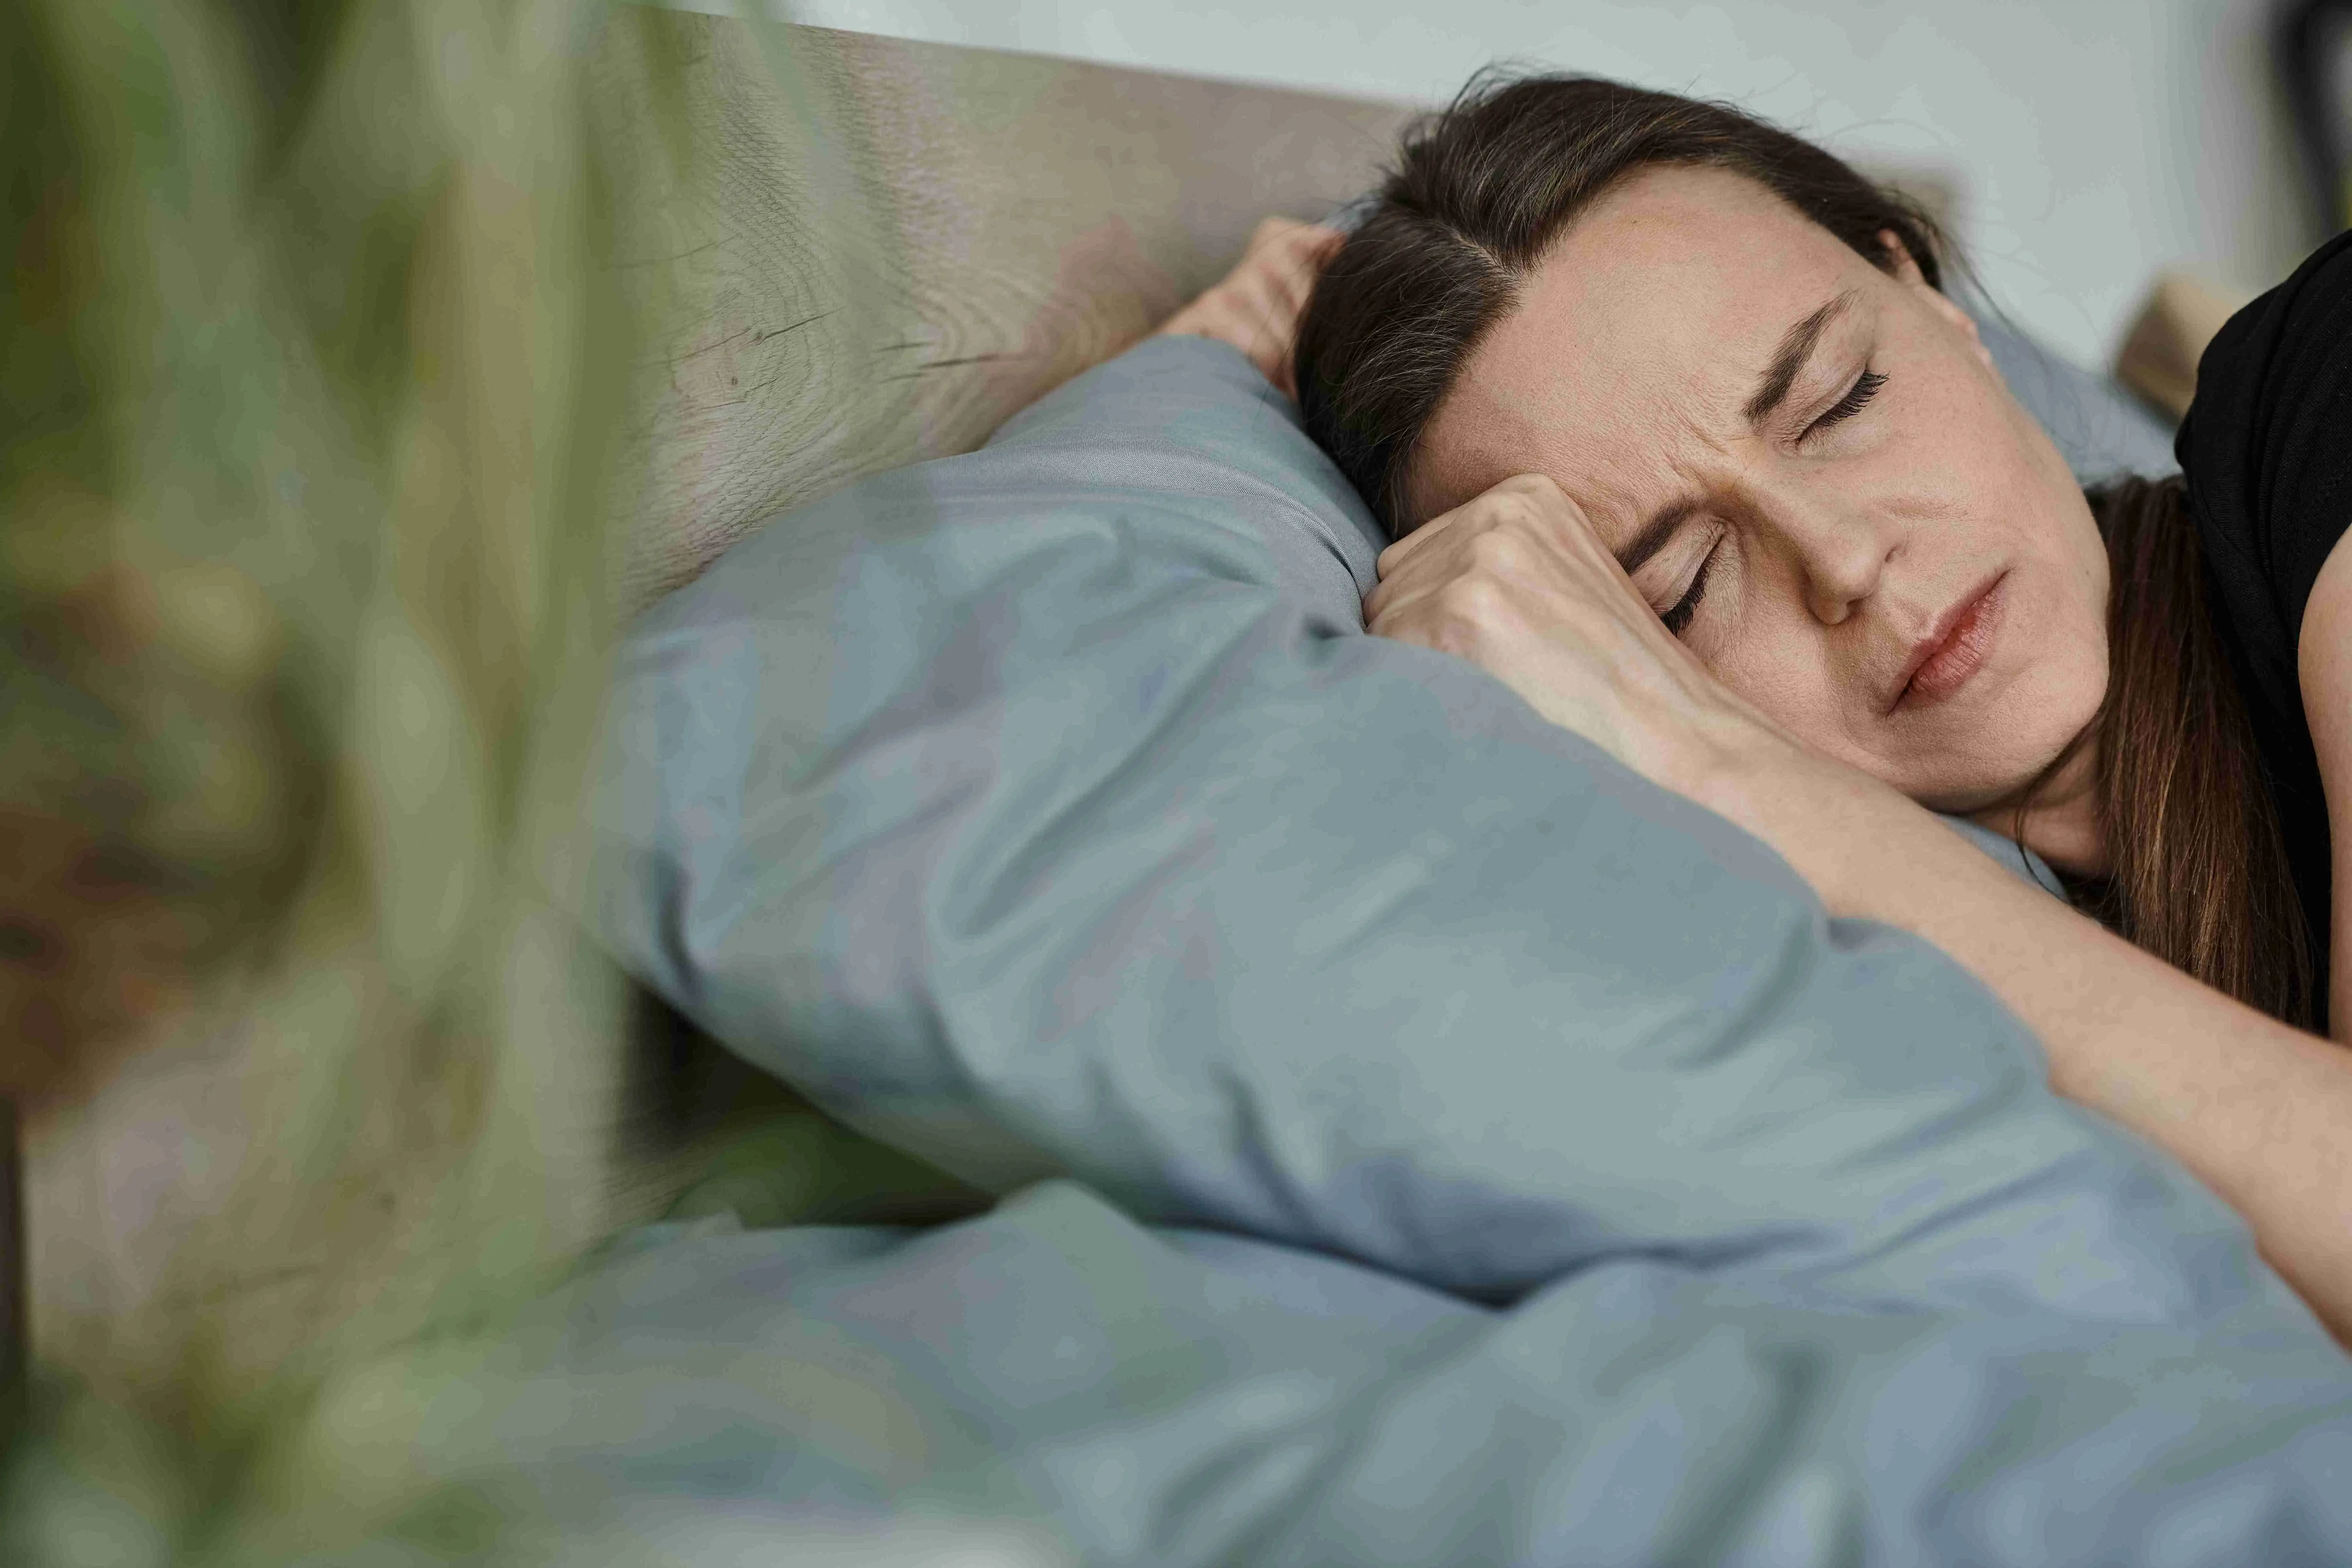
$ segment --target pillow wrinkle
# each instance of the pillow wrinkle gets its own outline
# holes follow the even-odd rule
[[[1649,785],[1464,661],[1354,633],[1377,549],[1369,514],[1232,349],[1162,338],[1074,380],[978,452],[866,481],[745,542],[646,623],[661,650],[624,658],[623,734],[692,736],[684,751],[618,758],[629,802],[599,818],[617,838],[614,950],[656,983],[701,996],[722,1037],[856,1126],[999,1190],[1052,1169],[1076,1172],[1136,1211],[1347,1258],[1463,1295],[1501,1299],[1613,1260],[1678,1258],[1693,1268],[1832,1276],[1858,1300],[2027,1301],[2061,1315],[2198,1318],[2207,1302],[2286,1298],[2231,1214],[2179,1172],[2048,1093],[2031,1038],[1976,980],[1912,936],[1831,921],[1784,860],[1717,816]],[[642,912],[661,888],[690,905],[691,952],[659,952]],[[2206,1238],[2198,1266],[2235,1284],[2184,1289],[2182,1239]]]

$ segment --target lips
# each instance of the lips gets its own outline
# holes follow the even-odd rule
[[[1994,643],[2004,602],[2001,591],[2007,574],[2000,571],[1976,586],[1939,616],[1913,646],[1900,672],[1889,710],[1928,707],[1955,694],[1983,667]]]

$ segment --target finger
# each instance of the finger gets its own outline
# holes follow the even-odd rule
[[[1255,227],[1244,248],[1247,255],[1286,243],[1297,232],[1314,226],[1276,214],[1261,219]]]
[[[1249,357],[1269,382],[1286,393],[1290,392],[1287,364],[1295,334],[1293,321],[1286,310],[1267,301],[1261,293],[1240,296],[1233,301],[1235,331]]]
[[[1384,548],[1375,565],[1383,578],[1403,568],[1406,563],[1437,546],[1451,534],[1476,531],[1480,522],[1474,502],[1448,510],[1417,526]]]
[[[1394,555],[1396,545],[1382,553],[1380,582],[1366,598],[1367,616],[1399,610],[1477,572],[1479,566],[1471,551],[1476,531],[1440,526],[1441,520],[1407,537],[1418,546],[1410,555]]]
[[[1321,251],[1286,239],[1250,255],[1236,269],[1228,280],[1233,285],[1261,288],[1283,300],[1292,315],[1300,312],[1320,270]]]
[[[1318,271],[1328,264],[1349,237],[1348,231],[1318,224],[1299,237],[1299,245],[1308,263]]]
[[[1576,557],[1596,565],[1604,559],[1613,565],[1616,560],[1587,512],[1548,475],[1526,473],[1504,480],[1486,493],[1509,495],[1536,524],[1540,537],[1566,545]]]
[[[1443,616],[1437,613],[1437,595],[1445,585],[1444,578],[1405,577],[1384,582],[1364,599],[1365,630],[1374,635],[1396,637],[1430,643],[1431,630]],[[1418,636],[1406,636],[1417,630]]]
[[[1525,640],[1528,608],[1508,584],[1489,577],[1457,577],[1432,585],[1428,591],[1381,605],[1367,616],[1367,632],[1455,654],[1493,668],[1496,659]]]
[[[1299,316],[1316,277],[1312,269],[1286,256],[1268,258],[1236,273],[1229,281],[1234,290],[1270,310],[1287,321]]]
[[[1312,280],[1346,238],[1345,232],[1321,226],[1310,226],[1286,239],[1282,248],[1286,274],[1294,274]]]
[[[1311,259],[1332,248],[1345,237],[1345,232],[1326,225],[1298,224],[1270,238],[1269,247],[1277,249],[1285,255]]]
[[[1278,320],[1280,312],[1268,306],[1264,287],[1248,279],[1230,279],[1199,301],[1200,308],[1225,330],[1251,333],[1261,331],[1269,320]]]
[[[1293,316],[1303,315],[1320,274],[1320,258],[1310,257],[1294,258],[1274,275],[1272,281],[1280,290]]]
[[[1260,304],[1273,315],[1286,342],[1295,334],[1297,324],[1307,307],[1320,269],[1323,250],[1318,244],[1300,244],[1292,237],[1244,265],[1227,280],[1231,289]]]
[[[1234,302],[1238,315],[1247,322],[1253,343],[1252,355],[1273,380],[1275,373],[1271,365],[1286,357],[1296,323],[1296,312],[1261,279],[1247,289],[1237,290]]]
[[[1402,616],[1409,615],[1444,587],[1447,579],[1441,577],[1424,577],[1408,575],[1382,581],[1363,599],[1362,610],[1367,629],[1377,631]]]

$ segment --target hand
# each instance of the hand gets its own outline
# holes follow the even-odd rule
[[[1228,276],[1161,325],[1153,335],[1198,335],[1223,341],[1241,349],[1276,387],[1295,398],[1291,355],[1297,323],[1318,270],[1345,237],[1340,229],[1270,216],[1257,225],[1241,260]]]
[[[2250,1221],[2263,1253],[2348,1348],[2352,1341],[2352,1161],[2344,1156],[2342,1129],[2352,1117],[2352,1052],[2291,1028],[2214,991],[2011,875],[1888,785],[1798,742],[1714,679],[1644,605],[1578,508],[1548,479],[1524,475],[1497,486],[1390,546],[1365,608],[1369,630],[1469,658],[1509,684],[1547,718],[1585,735],[1646,776],[1716,812],[1770,846],[1815,890],[1827,915],[1911,930],[1968,968],[2038,1037],[2054,1089],[2163,1147]]]
[[[1714,771],[1742,755],[1805,748],[1715,679],[1664,626],[1636,590],[1578,507],[1548,478],[1529,474],[1506,480],[1391,544],[1378,560],[1381,582],[1364,601],[1367,630],[1469,659],[1505,681],[1549,720],[1586,736],[1654,782],[1696,795]]]

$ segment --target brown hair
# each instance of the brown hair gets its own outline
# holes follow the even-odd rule
[[[2109,850],[2111,871],[2104,879],[2067,879],[2073,901],[2134,942],[2228,994],[2290,1023],[2325,1032],[2322,999],[2315,995],[2303,911],[2273,799],[2260,770],[2255,737],[2232,667],[2206,600],[2206,573],[2179,476],[2160,479],[2128,479],[2086,493],[2106,542],[2110,568],[2108,687],[2098,715],[2068,752],[2095,734],[2095,787]],[[2038,790],[2070,760],[2063,752],[2016,802],[2019,823]]]
[[[1549,243],[1597,198],[1639,169],[1670,163],[1719,168],[1755,180],[1882,269],[1895,261],[1881,235],[1892,233],[1936,288],[1948,250],[1935,224],[1918,206],[1804,140],[1734,108],[1594,79],[1484,72],[1445,110],[1413,127],[1370,211],[1325,268],[1300,323],[1293,364],[1306,426],[1396,537],[1416,526],[1408,489],[1423,433],[1475,346],[1507,312]],[[2242,700],[2206,605],[2200,556],[2176,480],[2131,480],[2088,495],[2108,544],[2113,575],[2109,690],[2093,724],[2013,800],[2018,816],[2080,747],[2099,738],[2095,784],[2114,870],[2103,880],[2069,879],[2073,900],[2134,942],[2252,1006],[2308,1027],[2314,1007],[2301,911]]]

